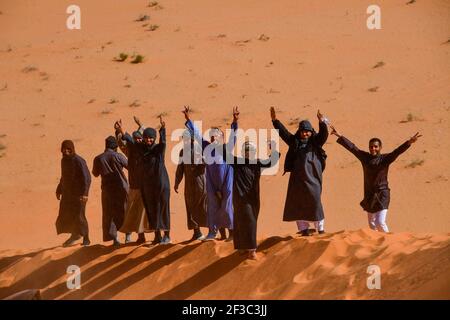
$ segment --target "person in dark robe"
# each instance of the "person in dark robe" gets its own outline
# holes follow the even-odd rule
[[[56,226],[57,234],[66,233],[71,233],[70,238],[62,246],[71,246],[83,236],[83,246],[90,245],[88,224],[85,213],[86,203],[88,199],[88,195],[91,182],[91,176],[85,160],[76,154],[74,143],[70,140],[63,140],[61,147],[62,158],[61,163],[61,178],[56,190],[56,197],[60,202],[59,213],[56,222]]]
[[[168,175],[165,164],[166,138],[166,134],[165,123],[160,115],[159,143],[156,143],[157,131],[153,128],[146,128],[143,133],[144,143],[142,146],[143,176],[141,188],[144,203],[150,227],[150,229],[155,230],[155,237],[152,244],[167,244],[171,243],[170,234],[170,184]],[[161,231],[164,231],[164,237],[161,236]]]
[[[124,221],[119,231],[127,234],[125,243],[132,241],[131,240],[131,232],[135,232],[138,233],[138,238],[136,244],[146,243],[145,232],[150,232],[148,220],[145,210],[141,192],[142,179],[143,175],[142,154],[142,150],[143,138],[142,134],[144,129],[138,118],[134,117],[135,122],[138,124],[138,130],[134,131],[131,136],[127,133],[124,134],[121,121],[117,121],[114,126],[116,130],[116,139],[121,150],[128,158],[128,169],[129,187],[127,206]]]
[[[268,150],[272,151],[270,158],[266,160],[261,160],[256,158],[256,148],[252,143],[248,141],[244,143],[242,151],[243,157],[234,157],[233,166],[234,171],[233,180],[234,231],[233,236],[234,248],[238,250],[242,253],[247,253],[247,259],[256,259],[257,239],[257,221],[260,208],[260,178],[262,169],[271,167],[277,163],[281,154],[275,151],[276,146],[273,140]]]
[[[113,241],[113,245],[118,246],[120,245],[117,232],[123,224],[125,214],[125,210],[127,205],[128,183],[127,179],[123,171],[123,169],[128,167],[128,162],[125,156],[117,152],[118,145],[115,137],[110,136],[105,139],[105,151],[94,159],[92,172],[95,177],[101,176],[102,202],[102,219],[103,241]]]
[[[283,221],[296,221],[299,232],[302,236],[312,235],[308,225],[313,222],[319,234],[324,233],[324,212],[321,200],[322,186],[322,176],[325,165],[325,152],[322,148],[328,137],[328,130],[325,118],[318,110],[317,116],[319,120],[319,131],[317,134],[309,121],[305,120],[300,121],[298,131],[292,135],[276,117],[275,109],[271,107],[271,115],[273,126],[279,130],[279,134],[282,139],[289,147],[284,166],[284,172],[290,172],[287,194],[284,208]]]
[[[223,142],[224,136],[222,131],[218,128],[212,128],[210,132],[210,141],[204,140],[198,129],[190,119],[190,109],[186,106],[183,112],[185,115],[186,121],[185,125],[194,137],[202,147],[206,165],[207,208],[207,222],[209,231],[207,236],[201,240],[208,241],[216,240],[218,230],[221,234],[221,240],[232,241],[233,237],[233,203],[232,199],[233,177],[233,167],[223,159],[223,155],[227,153],[227,150],[232,150],[236,141],[235,138],[229,140],[227,144]],[[238,128],[238,122],[239,112],[237,106],[233,110],[233,121],[230,128],[234,133]],[[228,229],[229,235],[226,237],[226,229]]]
[[[184,193],[187,217],[188,230],[193,230],[193,235],[190,241],[200,240],[204,237],[199,227],[207,227],[206,218],[207,198],[206,187],[205,164],[202,158],[202,151],[200,147],[195,141],[194,136],[190,135],[189,131],[185,130],[183,137],[183,148],[180,152],[179,157],[179,163],[176,170],[174,190],[177,194],[179,186],[184,177],[185,180]],[[186,157],[183,155],[189,155]]]
[[[386,218],[390,200],[390,190],[388,184],[388,174],[389,166],[416,141],[421,135],[417,133],[390,153],[384,154],[381,153],[382,147],[382,141],[378,138],[372,138],[369,142],[369,152],[363,151],[354,145],[349,139],[338,133],[333,125],[331,133],[338,137],[337,142],[354,155],[362,163],[364,178],[364,197],[360,204],[363,209],[367,212],[369,227],[373,230],[388,233],[389,229],[386,223]]]

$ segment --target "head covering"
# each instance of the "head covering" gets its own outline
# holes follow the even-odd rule
[[[312,132],[314,132],[314,130],[311,124],[308,120],[302,120],[301,122],[300,120],[299,126],[299,130],[304,130]]]
[[[143,137],[146,138],[156,138],[157,134],[155,129],[153,128],[146,128],[143,133]]]
[[[61,145],[61,153],[64,149],[68,149],[72,150],[72,153],[75,154],[75,149],[74,144],[72,140],[64,140]]]
[[[132,133],[132,137],[136,139],[141,138],[142,138],[142,133],[141,135],[140,131],[135,131]]]
[[[109,149],[113,149],[113,150],[118,148],[118,145],[115,137],[111,136],[110,136],[105,139],[105,148]]]
[[[223,132],[217,127],[212,127],[209,132],[209,134],[210,138],[215,137],[215,139],[221,139],[219,138],[223,137]]]
[[[193,139],[193,137],[188,129],[187,129],[183,131],[182,138],[185,139],[190,140],[188,139]]]

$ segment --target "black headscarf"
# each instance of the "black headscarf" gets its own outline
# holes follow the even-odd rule
[[[153,128],[146,128],[143,133],[143,137],[146,138],[156,138],[157,134],[156,130]]]
[[[61,153],[64,149],[68,149],[72,150],[72,154],[75,154],[75,149],[74,144],[72,140],[64,140],[61,145]]]

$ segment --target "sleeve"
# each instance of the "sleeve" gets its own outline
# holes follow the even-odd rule
[[[228,154],[226,153],[232,154],[237,140],[236,132],[238,128],[238,123],[236,122],[232,122],[231,127],[231,133],[229,137],[228,142],[224,145],[226,149],[224,155]]]
[[[262,160],[258,159],[257,161],[258,165],[262,168],[269,168],[277,164],[280,158],[281,154],[281,153],[274,151],[273,151],[268,159]]]
[[[206,148],[206,147],[211,143],[205,140],[204,140],[201,134],[198,129],[195,125],[191,120],[187,120],[185,123],[185,125],[190,132],[190,133],[198,143],[202,145],[202,149]]]
[[[94,160],[93,165],[92,174],[95,176],[93,177],[98,177],[100,174],[98,166],[98,160],[97,156]]]
[[[337,143],[341,144],[342,146],[353,154],[361,161],[362,161],[366,152],[362,151],[355,146],[352,142],[343,136],[342,136],[337,139]]]
[[[61,177],[60,181],[57,186],[56,190],[56,194],[62,194],[62,179]]]
[[[325,143],[327,140],[329,134],[328,132],[328,128],[326,124],[326,123],[319,121],[319,131],[315,137],[316,143],[320,146],[322,147]]]
[[[164,157],[164,155],[166,148],[166,129],[163,127],[161,127],[159,131],[159,141],[158,148],[159,146],[159,151]]]
[[[407,141],[405,142],[390,153],[386,154],[383,159],[383,162],[389,164],[395,161],[399,155],[400,155],[406,151],[410,146],[410,145],[409,141]]]
[[[89,191],[91,182],[91,177],[86,163],[83,159],[82,161],[79,161],[81,172],[80,177],[82,180],[82,195],[87,196],[88,196]]]
[[[292,135],[279,120],[272,120],[272,121],[274,128],[278,130],[280,136],[285,143],[289,144],[290,138],[291,140]]]
[[[175,177],[175,188],[179,188],[178,187],[182,180],[184,175],[184,163],[182,162],[180,162],[177,167]]]
[[[118,154],[119,162],[120,163],[122,167],[126,168],[128,171],[128,159],[124,156],[122,154]]]
[[[121,151],[128,157],[128,153],[127,142],[123,137],[124,135],[117,130],[116,130],[115,134],[116,138],[116,140]]]

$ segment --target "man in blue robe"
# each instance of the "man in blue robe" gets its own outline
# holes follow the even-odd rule
[[[221,232],[221,239],[228,241],[233,241],[233,202],[232,198],[233,184],[233,167],[224,160],[223,154],[225,154],[233,149],[236,139],[234,133],[232,138],[226,145],[223,140],[224,138],[223,134],[219,128],[212,128],[210,132],[210,141],[204,140],[198,129],[190,119],[190,108],[186,106],[183,112],[186,119],[186,126],[197,141],[201,142],[202,147],[206,164],[207,213],[208,235],[203,240],[210,241],[216,238],[219,229]],[[238,128],[238,124],[239,112],[237,106],[233,110],[233,121],[230,128],[235,132]],[[227,239],[225,229],[229,229],[229,235]]]

